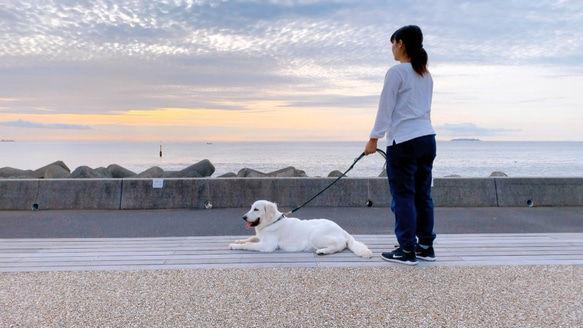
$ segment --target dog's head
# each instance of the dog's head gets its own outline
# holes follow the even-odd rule
[[[261,200],[254,202],[249,211],[242,217],[247,223],[246,229],[253,227],[260,228],[269,225],[277,220],[279,215],[276,204],[265,200]]]

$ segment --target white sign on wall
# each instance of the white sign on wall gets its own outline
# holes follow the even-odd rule
[[[153,188],[162,188],[163,186],[163,181],[165,180],[161,179],[153,179]]]

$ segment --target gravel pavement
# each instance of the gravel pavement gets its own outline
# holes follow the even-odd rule
[[[212,269],[195,270],[63,272],[0,274],[0,327],[7,327],[580,327],[583,320],[583,266],[493,266],[489,267],[417,267],[249,269],[220,270]]]

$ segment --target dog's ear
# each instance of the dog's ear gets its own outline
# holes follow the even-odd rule
[[[265,213],[267,217],[268,220],[274,220],[274,219],[276,212],[277,209],[275,203],[267,202],[266,201],[265,208]]]

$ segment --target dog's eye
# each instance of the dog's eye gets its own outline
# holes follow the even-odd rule
[[[259,211],[259,209],[257,208],[255,208],[254,211]]]

